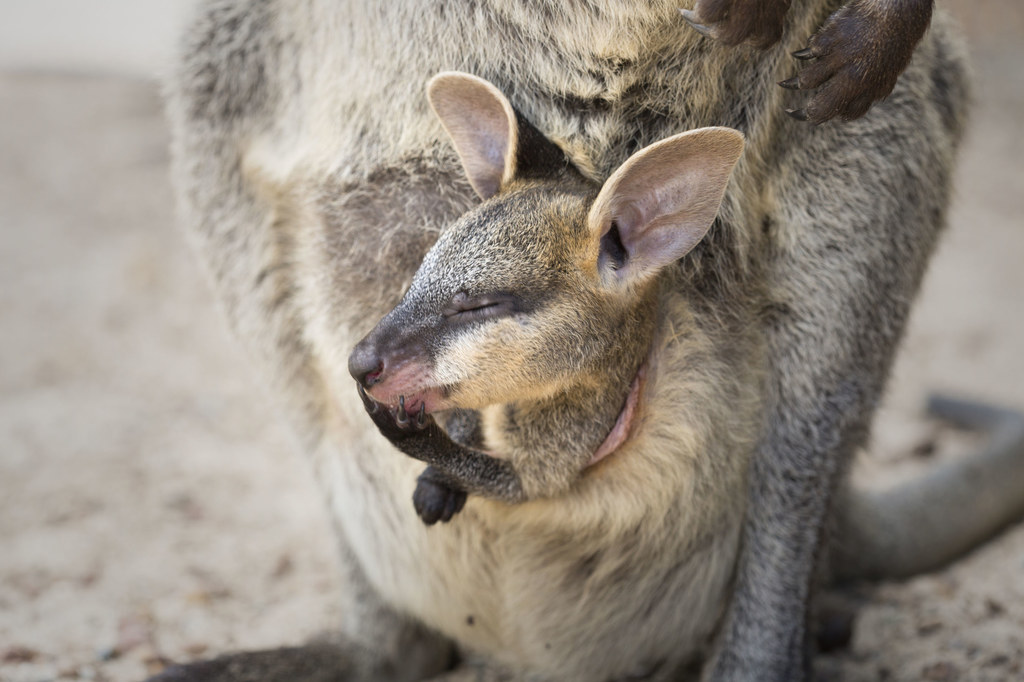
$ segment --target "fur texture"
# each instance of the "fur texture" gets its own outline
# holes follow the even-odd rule
[[[793,0],[779,42],[764,51],[711,42],[685,25],[674,2],[609,0],[558,5],[507,0],[415,0],[382,4],[330,1],[214,0],[195,21],[168,93],[182,208],[192,239],[207,263],[235,329],[259,361],[309,452],[334,517],[349,580],[343,628],[350,669],[338,668],[336,679],[424,679],[450,665],[453,641],[463,658],[483,661],[493,679],[672,679],[716,642],[703,676],[716,681],[799,680],[806,675],[806,611],[832,500],[852,451],[863,443],[912,299],[944,220],[952,165],[963,124],[966,95],[962,53],[939,15],[891,95],[862,119],[843,125],[806,126],[782,113],[800,97],[774,85],[791,74],[790,51],[802,48],[835,6],[826,0]],[[421,464],[397,452],[371,428],[346,370],[350,349],[398,302],[431,244],[477,200],[423,94],[424,83],[437,72],[455,69],[488,79],[592,181],[601,181],[638,149],[681,131],[714,124],[742,130],[748,142],[711,233],[659,282],[657,342],[641,432],[575,486],[571,495],[513,506],[472,498],[456,522],[426,530],[408,504]],[[295,679],[264,671],[189,677],[194,680]],[[751,347],[764,349],[763,382],[746,374]],[[747,478],[742,450],[751,453],[747,495],[736,492]]]
[[[512,503],[567,493],[582,470],[628,436],[648,363],[656,324],[686,327],[684,319],[662,318],[660,277],[707,235],[744,144],[740,133],[724,128],[706,128],[676,135],[635,153],[600,187],[581,176],[555,146],[536,131],[489,82],[451,71],[431,81],[430,98],[460,154],[461,162],[483,202],[449,227],[426,255],[402,301],[355,347],[348,364],[368,411],[383,434],[404,453],[430,464],[414,496],[420,516],[429,523],[450,519],[468,491]],[[433,412],[452,410],[485,410],[482,447],[472,448],[451,440],[434,422]],[[759,356],[744,331],[733,329],[734,344],[750,350],[732,354],[754,364],[731,369],[752,386]]]

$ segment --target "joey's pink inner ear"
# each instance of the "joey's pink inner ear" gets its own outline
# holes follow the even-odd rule
[[[432,107],[452,140],[471,184],[481,198],[486,199],[497,193],[503,183],[511,179],[514,171],[518,131],[515,112],[508,100],[494,85],[478,77],[458,72],[443,72],[434,77],[428,85],[428,97]]]
[[[729,128],[714,127],[694,130],[671,137],[649,146],[633,155],[609,177],[599,193],[588,216],[589,226],[594,237],[602,240],[602,250],[611,249],[620,253],[602,255],[602,261],[621,279],[637,279],[650,275],[685,255],[703,238],[716,216],[733,169],[743,151],[744,141],[742,134]]]

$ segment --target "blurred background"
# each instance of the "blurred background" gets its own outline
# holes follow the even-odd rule
[[[158,83],[194,2],[182,0],[31,1],[0,0],[0,406],[0,682],[59,680],[137,681],[166,664],[236,649],[298,643],[336,621],[333,545],[313,479],[250,366],[229,337],[201,272],[176,228]],[[976,446],[976,438],[927,419],[920,408],[933,389],[1024,409],[1024,6],[1018,0],[940,0],[964,25],[975,67],[975,111],[961,161],[949,230],[930,271],[869,450],[858,462],[856,476],[882,485]],[[845,680],[1007,680],[1024,678],[1024,527],[1019,526],[944,571],[899,583],[866,586],[851,596],[864,603],[850,648],[818,660],[824,678]]]
[[[3,21],[0,25],[0,66],[6,70],[27,70],[82,74],[108,74],[152,78],[156,77],[170,60],[176,40],[197,4],[198,0],[101,0],[90,2],[75,0],[34,0],[30,2],[1,0]]]

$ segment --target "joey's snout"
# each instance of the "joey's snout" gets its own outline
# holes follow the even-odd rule
[[[403,398],[407,409],[416,410],[422,407],[428,413],[448,407],[445,392],[434,378],[429,355],[415,339],[402,339],[383,332],[378,328],[356,345],[349,357],[348,366],[350,374],[374,401],[394,406]]]
[[[386,368],[384,360],[368,336],[360,342],[351,353],[348,360],[348,369],[351,375],[362,387],[369,389],[381,380]]]

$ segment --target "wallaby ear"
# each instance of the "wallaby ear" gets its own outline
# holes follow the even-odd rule
[[[620,280],[635,280],[647,277],[686,254],[703,238],[717,214],[732,171],[744,148],[744,135],[730,128],[713,127],[699,129],[676,135],[646,147],[629,158],[605,182],[589,212],[588,221],[591,232],[600,242],[600,269]]]
[[[459,72],[441,72],[428,83],[428,98],[433,109],[451,138],[472,186],[483,200],[494,196],[502,185],[510,180],[514,174],[518,140],[518,130],[516,113],[507,98],[492,84],[478,77]]]

